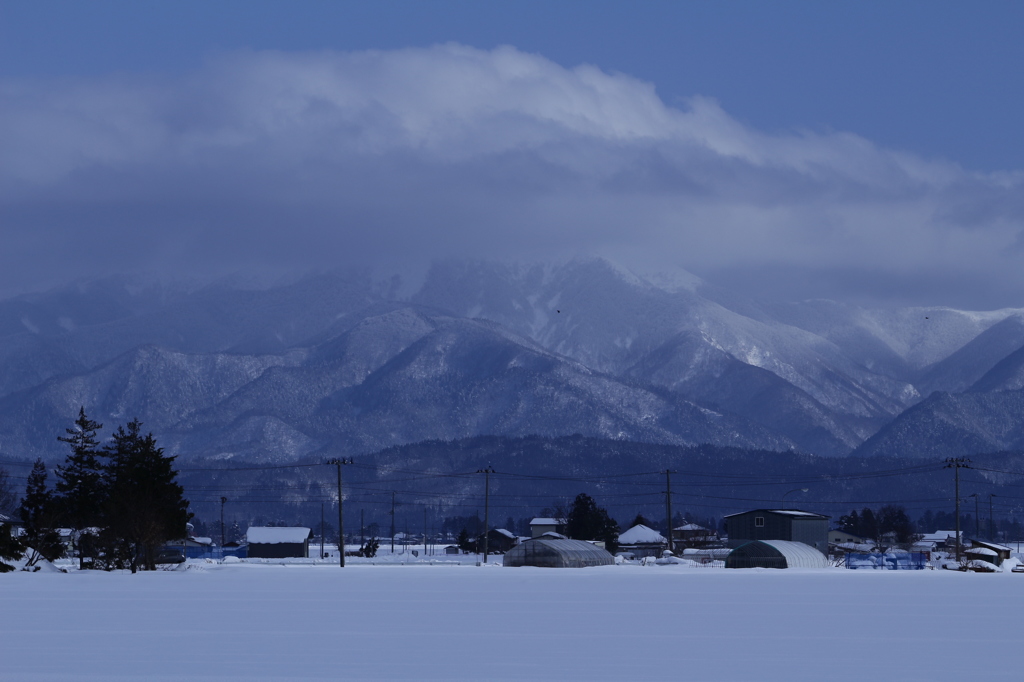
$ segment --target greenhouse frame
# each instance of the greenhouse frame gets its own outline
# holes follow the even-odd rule
[[[504,556],[503,565],[507,567],[518,567],[527,566],[557,568],[576,568],[614,564],[614,557],[604,549],[588,542],[569,539],[547,538],[542,537],[525,541],[508,551]]]

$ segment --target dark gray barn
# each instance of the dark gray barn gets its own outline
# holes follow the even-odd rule
[[[779,540],[801,542],[811,546],[823,553],[828,552],[828,516],[800,510],[777,510],[759,509],[730,515],[725,517],[729,548],[735,548],[754,540]]]
[[[303,527],[251,527],[247,529],[248,558],[308,558],[308,545],[311,529]]]

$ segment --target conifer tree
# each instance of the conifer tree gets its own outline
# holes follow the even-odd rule
[[[139,567],[153,571],[158,547],[166,541],[181,537],[192,514],[187,511],[188,503],[183,497],[183,489],[176,481],[176,472],[173,467],[174,456],[165,456],[152,434],[141,435],[141,422],[136,419],[117,429],[104,453],[108,458],[107,473],[108,487],[105,513],[108,531],[128,548],[129,566],[134,574]]]
[[[19,560],[24,552],[24,545],[19,538],[14,537],[13,532],[13,526],[9,523],[0,523],[0,573],[4,573],[15,570],[14,566],[5,562]]]
[[[0,468],[0,515],[5,516],[10,516],[15,510],[17,498],[13,484],[6,469]]]
[[[99,459],[99,447],[96,435],[102,424],[89,419],[82,406],[74,427],[66,429],[66,435],[57,437],[59,441],[69,444],[71,448],[64,465],[57,468],[56,491],[64,521],[75,531],[73,538],[79,557],[79,568],[85,568],[85,544],[82,531],[99,524],[105,498],[103,468]]]
[[[598,507],[594,499],[582,492],[574,500],[568,514],[566,525],[566,533],[570,538],[584,540],[596,540],[605,542],[606,549],[613,553],[617,548],[619,526],[608,514],[605,508]]]
[[[22,500],[19,512],[24,528],[23,541],[30,553],[27,566],[32,566],[41,558],[51,562],[57,559],[64,551],[57,528],[57,505],[53,493],[47,486],[47,471],[42,459],[37,459],[28,478],[25,496]]]

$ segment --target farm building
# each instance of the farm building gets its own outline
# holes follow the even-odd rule
[[[873,540],[856,535],[840,530],[828,530],[828,543],[837,545],[842,544],[864,545],[869,544],[874,544]]]
[[[964,551],[972,559],[982,560],[998,566],[1011,557],[1012,548],[994,543],[977,540],[972,540],[972,546]]]
[[[618,536],[619,551],[632,554],[634,558],[639,558],[652,556],[657,558],[668,546],[666,538],[656,531],[642,524],[638,524]]]
[[[828,516],[800,510],[779,510],[759,509],[730,515],[725,517],[729,548],[736,548],[750,541],[757,540],[777,540],[801,542],[815,548],[821,553],[828,552]]]
[[[536,538],[550,532],[561,534],[565,533],[566,520],[561,518],[553,518],[539,517],[531,520],[530,524],[531,530],[531,537]]]
[[[248,558],[303,558],[308,557],[308,543],[311,536],[311,529],[303,527],[251,527],[247,529]]]
[[[508,551],[519,542],[518,536],[505,529],[491,529],[487,535],[488,551],[492,553],[504,553]],[[483,543],[482,538],[477,542],[481,552],[482,551]]]
[[[725,559],[725,568],[824,568],[828,566],[825,555],[816,549],[802,542],[775,540],[754,540],[732,550]]]
[[[697,548],[705,548],[717,545],[720,541],[717,532],[694,523],[688,523],[672,529],[672,533],[674,549]]]
[[[503,565],[507,567],[519,567],[526,566],[559,568],[566,567],[570,568],[609,565],[614,564],[614,558],[604,549],[585,541],[553,538],[534,538],[526,541],[514,547],[504,555]]]

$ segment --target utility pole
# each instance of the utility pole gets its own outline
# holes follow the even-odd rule
[[[971,459],[964,457],[948,458],[945,461],[945,468],[954,468],[955,472],[955,527],[956,559],[958,563],[961,558],[960,504],[959,485],[959,472],[961,468],[970,468]]]
[[[665,505],[666,507],[666,522],[668,545],[668,550],[674,552],[674,545],[672,535],[672,515],[671,492],[671,475],[675,471],[667,469],[664,472],[666,476]]]
[[[339,531],[339,566],[345,568],[345,562],[343,510],[342,471],[342,466],[353,464],[352,458],[333,458],[327,462],[336,466],[337,470],[338,517]]]
[[[394,553],[394,540],[396,531],[395,528],[395,520],[396,522],[395,509],[396,504],[395,501],[395,492],[393,492],[392,495],[391,523],[391,550],[392,556]]]
[[[321,540],[320,545],[320,559],[324,559],[325,555],[324,549],[325,521],[325,504],[326,503],[322,502],[321,507],[321,519],[320,536]]]
[[[364,513],[364,509],[360,509],[360,528],[361,546],[365,546],[365,534]]]
[[[427,508],[425,505],[423,510],[424,516],[423,553],[424,556],[427,556]]]
[[[223,550],[225,543],[225,534],[224,511],[224,506],[227,500],[225,496],[220,497],[221,505],[220,515],[221,535],[221,549],[223,555]]]
[[[979,495],[976,492],[968,497],[973,497],[975,500],[976,511],[975,515],[976,527],[975,538],[980,538],[980,524],[979,501]]]
[[[487,564],[489,551],[488,541],[489,527],[489,477],[490,473],[496,473],[492,466],[488,465],[485,469],[478,469],[476,473],[485,473],[485,508],[484,531],[484,550],[483,563]]]
[[[989,497],[990,512],[989,525],[989,532],[988,534],[990,542],[994,542],[995,535],[994,534],[994,528],[993,505],[993,498],[998,495],[990,492]]]

